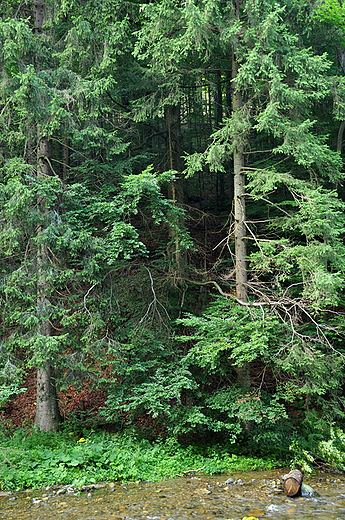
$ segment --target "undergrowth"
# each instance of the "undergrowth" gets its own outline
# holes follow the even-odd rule
[[[272,469],[280,464],[276,461],[262,458],[247,457],[233,453],[233,448],[221,445],[205,446],[194,445],[182,446],[173,438],[151,442],[131,434],[120,433],[112,434],[105,432],[99,433],[91,431],[84,437],[78,439],[65,432],[49,433],[36,431],[35,429],[19,429],[9,434],[0,430],[0,489],[17,490],[39,488],[44,486],[72,484],[78,486],[105,481],[154,481],[167,479],[191,470],[199,470],[207,474],[225,473],[231,471],[245,471],[259,469]]]

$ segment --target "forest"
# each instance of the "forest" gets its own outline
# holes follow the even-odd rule
[[[133,435],[142,442],[163,442],[188,451],[191,445],[227,447],[230,454],[298,462],[306,468],[326,466],[345,470],[345,190],[344,186],[345,72],[345,5],[339,0],[6,0],[0,4],[0,435],[6,444],[9,435],[37,435],[40,440],[74,433],[82,443],[91,432],[124,436]]]

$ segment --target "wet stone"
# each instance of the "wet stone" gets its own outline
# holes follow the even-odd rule
[[[259,509],[251,509],[245,514],[249,517],[255,517],[259,518],[264,516],[265,514],[265,512]]]
[[[9,501],[10,495],[0,496],[0,520],[160,520],[218,520],[252,518],[271,520],[310,520],[315,517],[319,520],[336,520],[345,519],[345,476],[335,483],[316,483],[319,475],[310,477],[310,484],[318,490],[320,496],[312,497],[287,498],[272,493],[272,488],[281,484],[279,477],[284,471],[272,471],[233,475],[233,481],[228,483],[230,493],[225,491],[225,483],[227,476],[200,476],[199,480],[188,480],[182,477],[164,482],[148,484],[126,483],[127,490],[122,489],[121,483],[115,483],[113,488],[118,492],[111,494],[112,486],[108,485],[94,493],[90,491],[79,495],[66,493],[68,488],[77,489],[70,485],[59,489],[60,493],[44,497],[45,491],[35,492],[29,496],[24,493],[16,493],[16,501]],[[334,480],[334,476],[327,474],[329,480]],[[243,485],[233,485],[240,480]]]

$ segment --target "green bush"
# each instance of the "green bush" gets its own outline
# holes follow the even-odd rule
[[[221,445],[207,446],[193,445],[183,446],[174,438],[152,442],[137,437],[131,434],[115,434],[90,432],[90,436],[76,440],[66,433],[48,433],[31,430],[18,430],[10,437],[1,432],[0,437],[0,488],[19,490],[27,488],[38,488],[50,485],[72,484],[76,486],[104,481],[161,480],[181,474],[185,471],[203,468],[203,472],[208,474],[223,473],[230,471],[245,471],[250,469],[269,468],[275,467],[276,462],[233,454],[230,447]]]

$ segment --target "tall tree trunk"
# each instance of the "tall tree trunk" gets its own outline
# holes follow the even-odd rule
[[[45,358],[42,364],[37,370],[36,407],[35,425],[38,429],[46,431],[57,431],[60,420],[60,416],[57,399],[55,380],[53,373],[51,355],[48,350],[48,339],[52,334],[51,324],[49,320],[49,285],[46,274],[49,260],[47,250],[45,244],[40,241],[44,229],[47,211],[45,198],[39,195],[38,202],[38,208],[41,216],[42,222],[37,231],[38,242],[37,249],[37,305],[40,321],[38,333],[42,337],[43,351]],[[37,175],[38,179],[48,177],[51,173],[49,159],[51,155],[51,148],[50,143],[47,137],[42,137],[39,127],[37,130]],[[42,32],[46,17],[46,3],[42,0],[34,0],[33,4],[34,12],[34,32],[38,34]]]
[[[223,99],[221,71],[219,70],[218,69],[215,75],[215,84],[216,82],[215,89],[215,124],[217,129],[220,127],[223,119]]]
[[[70,165],[70,141],[67,136],[64,138],[63,151],[63,187],[65,188],[67,182],[68,176],[68,172]]]
[[[234,170],[234,208],[235,230],[235,259],[236,281],[236,294],[238,299],[245,302],[247,301],[247,271],[246,262],[247,250],[245,237],[246,235],[246,227],[245,222],[246,218],[245,197],[245,182],[244,165],[243,144],[239,142],[233,154]],[[233,59],[233,76],[234,80],[233,85],[234,90],[233,95],[233,111],[235,112],[241,109],[242,105],[242,97],[241,92],[236,89],[236,79],[238,68],[238,64],[234,56]]]
[[[182,140],[180,116],[180,112],[181,108],[179,103],[176,105],[170,105],[165,108],[166,143],[166,168],[180,172],[182,169],[182,162],[181,158],[183,149],[182,146]],[[175,189],[178,202],[182,203],[184,198],[183,193],[183,183],[175,181]]]
[[[215,91],[215,125],[218,130],[220,128],[223,120],[223,101],[222,80],[221,71],[217,70],[215,77],[215,82],[216,86]],[[217,172],[217,205],[220,209],[224,208],[226,203],[225,192],[225,176],[224,172]]]
[[[246,231],[245,184],[243,144],[240,137],[236,148],[233,154],[234,170],[234,214],[235,226],[234,230],[235,244],[235,264],[236,286],[236,295],[237,299],[243,302],[247,302],[247,256]],[[237,88],[236,78],[237,76],[239,65],[236,59],[235,53],[233,51],[232,64],[233,92],[232,101],[233,113],[242,109],[242,97],[241,93]],[[250,365],[246,363],[241,366],[236,367],[237,379],[238,384],[242,387],[250,387]]]
[[[175,170],[179,173],[182,169],[182,138],[180,120],[180,104],[175,105],[170,105],[165,108],[166,142],[166,169]],[[172,263],[174,264],[177,281],[183,279],[184,267],[184,258],[181,249],[178,235],[172,226],[169,230],[170,240],[170,245],[168,253]],[[184,194],[183,179],[177,178],[169,184],[169,197],[173,200],[174,204],[181,204],[184,200]]]
[[[343,140],[345,125],[345,121],[341,121],[338,131],[337,142],[337,150],[341,155],[342,153],[343,144]]]
[[[43,32],[43,26],[46,20],[46,0],[33,0],[33,12],[34,28],[34,32],[38,34]]]
[[[226,104],[225,113],[227,117],[231,117],[232,107],[232,86],[231,79],[232,81],[231,71],[227,70],[226,73],[226,93],[225,91]]]

